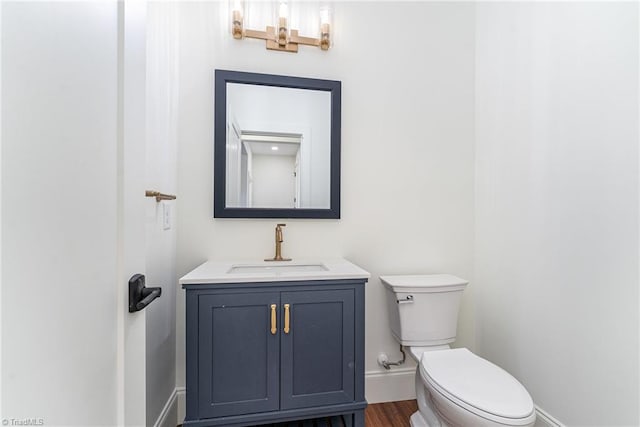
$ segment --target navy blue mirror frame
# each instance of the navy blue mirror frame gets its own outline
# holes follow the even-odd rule
[[[341,129],[341,82],[337,81],[232,71],[224,70],[215,70],[214,105],[214,214],[214,218],[297,218],[340,219],[340,171]],[[269,208],[239,208],[226,206],[226,129],[227,83],[235,83],[327,91],[331,93],[331,122],[330,187],[330,207],[326,209],[315,209],[297,208],[293,209]]]

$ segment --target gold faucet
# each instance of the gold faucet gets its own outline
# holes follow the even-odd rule
[[[269,258],[264,261],[291,261],[291,258],[283,258],[281,253],[282,251],[283,234],[282,227],[286,226],[286,224],[277,224],[275,231],[275,258]]]

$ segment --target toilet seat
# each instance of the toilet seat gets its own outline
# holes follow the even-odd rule
[[[526,425],[532,423],[535,418],[533,402],[525,388],[513,377],[505,371],[490,362],[475,355],[465,348],[423,352],[420,364],[420,375],[433,391],[437,392],[457,405],[478,416],[489,420],[508,425]]]

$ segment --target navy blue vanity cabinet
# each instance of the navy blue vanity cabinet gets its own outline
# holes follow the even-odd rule
[[[186,426],[246,426],[342,415],[347,426],[364,426],[364,289],[365,279],[221,284],[183,284],[186,291],[186,346]]]

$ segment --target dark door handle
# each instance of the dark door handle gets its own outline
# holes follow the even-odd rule
[[[152,301],[161,296],[162,287],[145,287],[145,276],[141,274],[134,274],[129,281],[129,312],[136,312],[141,310],[148,306]]]

